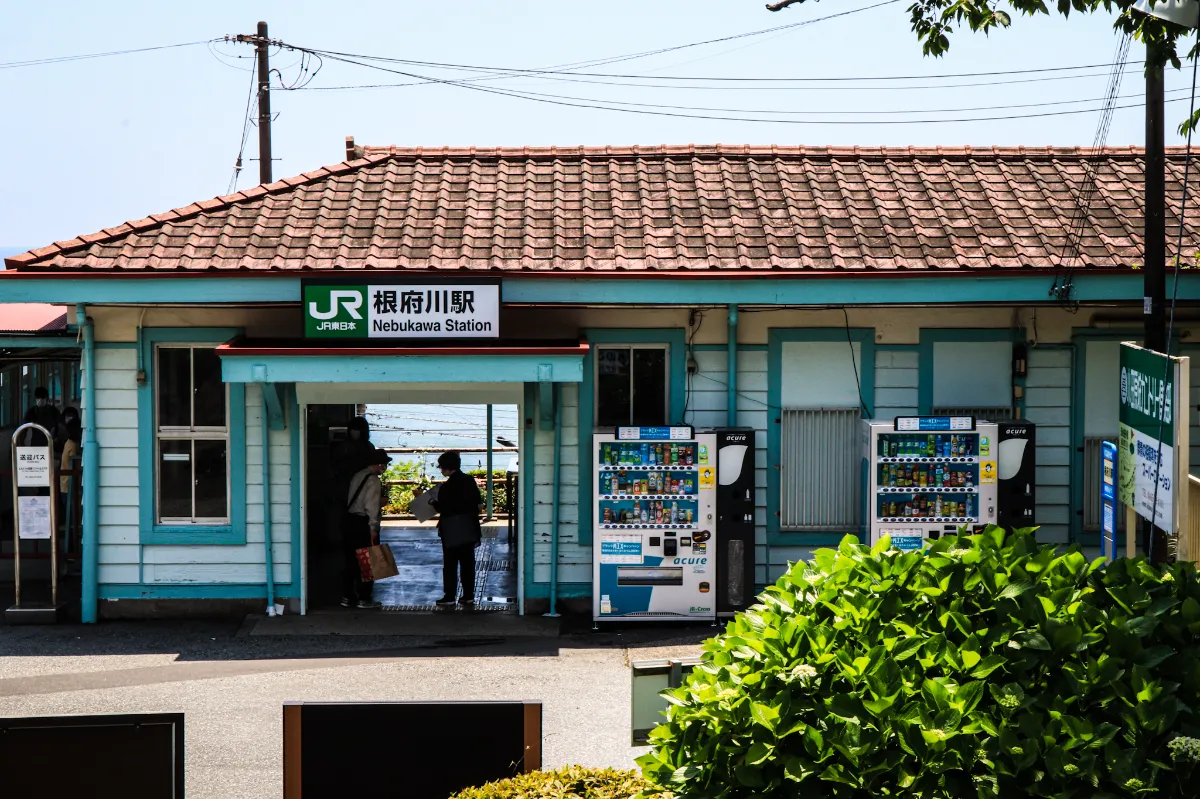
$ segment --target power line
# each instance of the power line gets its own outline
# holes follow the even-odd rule
[[[254,71],[251,72],[250,86],[247,97],[244,121],[238,154],[235,163],[232,177],[226,194],[232,194],[236,187],[239,176],[243,166],[243,158],[247,142],[252,114],[252,106],[256,92],[257,77]]]
[[[1130,62],[1088,64],[1084,65],[1007,70],[921,75],[892,75],[867,77],[855,76],[754,77],[734,76],[708,76],[644,75],[620,73],[583,72],[573,70],[499,67],[416,60],[331,51],[320,51],[331,55],[412,66],[498,73],[507,75],[538,77],[544,75],[564,75],[634,80],[704,81],[717,82],[846,82],[866,80],[890,81],[948,79],[1079,71],[1087,69],[1108,69],[1114,66],[1128,66]]]
[[[810,86],[683,85],[627,82],[607,80],[577,78],[549,75],[525,76],[537,80],[542,80],[628,88],[681,90],[692,91],[825,92],[868,91],[916,91],[988,87],[1084,79],[1109,76],[1109,71],[1071,75],[1054,75],[1037,78],[1025,78],[962,83],[945,83],[920,85]],[[447,82],[439,79],[428,79],[398,83],[356,84],[335,86],[307,87],[307,91],[331,91],[396,88],[430,85]],[[484,79],[455,79],[448,82],[456,83],[471,83],[483,80],[502,80],[507,76],[492,76]],[[1125,72],[1141,71],[1139,67],[1133,67]],[[854,80],[872,80],[864,77]]]
[[[0,69],[8,69],[62,63],[79,60],[93,59],[171,49],[207,44],[219,39],[207,39],[196,41],[124,50],[51,57],[10,62],[0,63]]]
[[[495,87],[486,87],[449,79],[439,79],[342,57],[326,51],[320,51],[322,55],[329,59],[377,70],[431,81],[474,91],[527,100],[546,104],[675,118],[743,122],[756,122],[781,124],[838,125],[907,124],[939,124],[1041,118],[1094,112],[1101,109],[1092,108],[1025,114],[942,119],[870,120],[804,120],[725,116],[684,113],[651,109],[615,107],[616,101],[539,93],[521,92]],[[1141,107],[1136,105],[1114,106],[1119,109]],[[1185,98],[1177,98],[1166,102],[1174,102]]]

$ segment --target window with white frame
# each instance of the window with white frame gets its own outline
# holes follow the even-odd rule
[[[595,423],[597,427],[665,425],[669,422],[668,399],[668,347],[664,345],[611,345],[596,347],[595,406]]]
[[[182,344],[156,346],[154,376],[157,521],[161,524],[228,524],[230,520],[229,497],[229,396],[227,385],[222,381],[220,361],[213,347]]]

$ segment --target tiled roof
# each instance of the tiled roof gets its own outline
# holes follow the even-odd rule
[[[485,148],[356,148],[354,160],[153,216],[6,259],[17,270],[327,270],[343,268],[596,272],[705,270],[754,271],[972,270],[1053,267],[1061,262],[1089,150],[1077,148],[901,148],[691,145],[647,147]],[[1141,148],[1105,148],[1097,158],[1098,187],[1081,245],[1080,267],[1128,268],[1141,262],[1143,161]],[[1168,231],[1177,223],[1183,167],[1182,150],[1171,148],[1168,158]],[[1185,235],[1189,248],[1200,244],[1199,223],[1189,222]]]
[[[36,303],[17,303],[13,304],[0,304],[0,333],[26,333],[64,331],[67,326],[67,311],[63,308],[55,305]]]

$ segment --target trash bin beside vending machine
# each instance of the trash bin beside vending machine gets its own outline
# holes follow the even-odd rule
[[[695,433],[691,427],[622,427],[611,433],[598,433],[593,435],[593,620],[715,619],[716,597],[715,499],[716,495],[716,435]]]
[[[866,421],[867,505],[871,544],[888,535],[894,548],[905,550],[919,549],[925,540],[956,533],[962,527],[973,529],[997,523],[998,425],[971,417],[898,417],[892,421]]]

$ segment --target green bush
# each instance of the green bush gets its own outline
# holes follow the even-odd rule
[[[591,799],[628,799],[648,787],[637,772],[608,769],[595,769],[576,766],[569,766],[558,770],[533,772],[479,787],[466,789],[451,799],[557,799],[564,798]]]
[[[1200,752],[1200,584],[1193,563],[1157,568],[1140,559],[1089,563],[1079,551],[1039,547],[1025,530],[1011,535],[993,527],[980,535],[942,538],[919,552],[900,553],[885,541],[870,549],[848,536],[836,550],[818,550],[811,563],[797,564],[706,647],[708,661],[671,693],[668,720],[651,735],[655,750],[638,760],[648,780],[684,799],[778,795],[849,798],[897,796],[931,799],[1050,797],[1197,797],[1195,761]]]
[[[424,491],[435,485],[434,479],[424,474],[421,462],[401,462],[390,465],[383,475],[383,480],[415,480]],[[414,485],[394,485],[388,487],[388,498],[383,512],[390,515],[408,514],[408,508],[414,497]],[[506,493],[504,481],[506,472],[502,470],[493,470],[493,504],[494,512],[498,513],[503,509]],[[486,469],[467,470],[467,474],[477,479],[482,493],[486,489]]]

